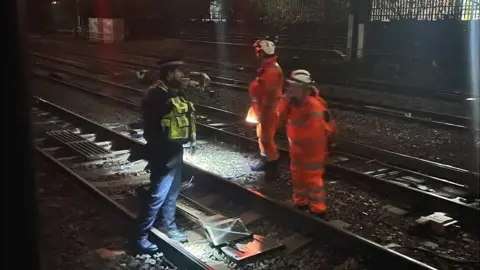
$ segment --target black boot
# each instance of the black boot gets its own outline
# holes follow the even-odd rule
[[[279,161],[277,160],[273,160],[275,161],[269,161],[265,163],[265,181],[268,182],[277,181],[280,175],[279,168]]]
[[[265,158],[263,157],[262,156],[258,163],[251,165],[250,166],[251,170],[255,172],[258,171],[264,171],[266,167],[267,163]]]
[[[319,219],[326,220],[327,220],[327,217],[326,212],[317,213],[315,212],[311,212],[311,214],[315,217]]]
[[[301,211],[307,211],[309,210],[309,206],[307,205],[296,205],[292,206],[296,209],[297,209]]]

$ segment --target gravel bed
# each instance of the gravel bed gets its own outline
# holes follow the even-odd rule
[[[37,194],[40,220],[40,252],[43,269],[64,269],[73,270],[96,269],[100,270],[109,269],[115,270],[124,269],[161,270],[174,269],[165,264],[163,254],[159,253],[151,256],[135,256],[125,252],[125,248],[127,241],[128,229],[110,213],[106,213],[93,198],[75,188],[67,182],[66,176],[56,171],[49,165],[40,160],[36,167]]]
[[[358,112],[338,110],[333,109],[337,124],[337,139],[364,144],[425,159],[475,171],[478,171],[478,164],[470,157],[475,156],[474,140],[471,134],[464,131],[443,129],[426,127],[419,123],[412,123],[408,121]],[[248,94],[219,88],[211,87],[217,93],[212,97],[207,93],[197,93],[191,90],[190,94],[192,101],[202,104],[213,106],[243,114],[247,111],[249,102]],[[137,59],[136,62],[149,62],[143,59]],[[398,99],[392,99],[398,105]],[[134,87],[139,87],[139,85],[130,85]],[[124,55],[122,58],[127,59]],[[335,91],[340,93],[343,91]]]
[[[202,169],[229,179],[238,178],[253,173],[248,165],[256,161],[255,160],[252,155],[242,151],[236,147],[232,147],[221,142],[214,142],[216,141],[204,144],[198,146],[195,154],[193,155],[187,151],[184,156],[184,160],[191,163],[196,164]]]
[[[373,194],[368,193],[337,179],[333,179],[329,177],[326,185],[328,190],[329,206],[329,219],[340,219],[351,224],[350,230],[385,244],[394,243],[407,246],[412,243],[417,246],[422,239],[417,239],[409,234],[406,230],[410,227],[412,219],[406,218],[391,218],[390,215],[385,215],[382,207],[387,203]],[[124,124],[131,119],[137,120],[136,113],[106,105],[96,107],[98,100],[85,94],[54,86],[50,85],[44,91],[42,97],[64,106],[85,116],[94,115],[94,121],[109,122],[117,121]],[[478,252],[478,240],[464,233],[453,236],[453,240],[434,240],[438,245],[436,251],[476,260]],[[285,163],[281,178],[276,183],[264,184],[260,181],[255,180],[259,178],[249,174],[234,180],[245,179],[250,182],[250,186],[270,195],[275,193],[277,199],[284,200],[290,195],[289,174]],[[219,159],[214,153],[224,154],[219,150],[223,148],[213,143],[213,150],[203,150],[210,154],[205,158]],[[234,156],[235,152],[228,150],[231,160],[247,160],[248,154],[244,152],[237,152],[237,157]],[[407,249],[406,254],[425,260],[424,254]],[[65,95],[50,93],[51,97],[47,97],[48,92],[60,88]],[[210,168],[210,170],[225,170],[225,163],[218,163],[219,169]],[[194,163],[198,166],[205,166],[206,162]],[[209,166],[214,166],[217,162],[208,162]],[[40,88],[41,84],[37,82],[35,90]],[[371,226],[370,230],[365,230],[365,226]],[[472,243],[467,247],[466,242]],[[396,230],[391,230],[393,225]],[[124,117],[118,117],[123,113]],[[355,208],[350,207],[355,204]]]
[[[57,84],[53,84],[47,80],[31,77],[30,82],[32,86],[31,89],[32,95],[38,96],[56,104],[58,104],[94,121],[100,123],[131,123],[141,121],[140,115],[136,112],[125,109],[119,110],[113,106],[105,103],[100,99],[88,95],[84,93],[61,86]],[[108,114],[108,120],[105,118]]]

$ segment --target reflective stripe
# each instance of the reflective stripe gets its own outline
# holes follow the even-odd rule
[[[310,200],[314,202],[323,202],[325,200],[324,196],[310,196]]]
[[[299,197],[307,197],[308,195],[309,194],[305,191],[306,192],[302,192],[294,191],[294,196]]]
[[[316,143],[321,143],[325,141],[323,138],[313,138],[309,139],[295,140],[291,140],[289,137],[288,139],[289,143],[299,146],[304,146],[305,144]]]
[[[260,103],[260,101],[256,99],[251,98],[253,99],[250,100],[254,103]]]
[[[171,98],[172,104],[174,105],[174,109],[175,109],[177,113],[183,114],[187,112],[188,110],[189,105],[184,99],[179,97],[174,97],[176,98]]]
[[[310,112],[310,113],[300,116],[299,119],[295,120],[293,120],[289,119],[288,122],[290,125],[295,126],[303,127],[306,126],[306,122],[309,120],[305,118],[312,117],[323,118],[324,115],[323,112]]]
[[[312,193],[318,193],[324,191],[324,187],[323,186],[319,186],[321,187],[311,188],[310,187],[309,192]]]
[[[308,114],[308,116],[313,117],[324,117],[324,113],[322,112],[312,112]]]
[[[172,110],[166,115],[162,119],[160,124],[164,130],[168,130],[169,139],[174,140],[179,140],[188,139],[190,134],[196,134],[196,124],[194,112],[194,108],[193,104],[182,97],[174,97],[169,99],[173,106]]]
[[[307,163],[293,162],[292,160],[291,165],[291,166],[296,167],[301,167],[305,168],[309,170],[313,170],[322,169],[324,165],[322,161],[322,163]]]
[[[288,121],[288,125],[289,124],[293,126],[296,126],[301,127],[306,126],[306,122],[304,121],[292,121],[290,118]]]

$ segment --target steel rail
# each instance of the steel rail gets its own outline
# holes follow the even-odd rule
[[[219,176],[203,170],[191,164],[186,163],[185,170],[192,172],[192,170],[200,182],[208,183],[229,194],[233,197],[241,199],[251,203],[257,206],[256,210],[267,216],[281,220],[290,224],[295,227],[303,229],[307,229],[309,233],[331,245],[350,252],[359,253],[366,258],[369,258],[374,265],[381,267],[386,267],[396,269],[436,269],[432,267],[414,259],[394,251],[369,240],[347,231],[333,226],[323,220],[315,218],[303,212],[268,197],[258,192],[243,187]],[[93,130],[106,133],[122,146],[130,146],[129,149],[134,149],[145,144],[144,143],[130,138],[100,125],[90,120],[75,114],[67,114],[65,109],[43,100],[44,104],[49,104],[50,109],[62,114],[68,120]],[[82,184],[88,187],[88,182]],[[52,80],[65,83],[56,79]],[[190,269],[199,269],[197,268],[187,268]]]
[[[378,159],[384,161],[389,164],[428,174],[434,176],[448,179],[467,186],[476,187],[480,174],[460,168],[427,160],[388,151],[369,146],[343,141],[338,141],[335,148],[340,151],[347,152],[373,159]],[[49,69],[55,69],[68,74],[81,77],[85,79],[93,80],[139,94],[144,92],[138,89],[104,80],[87,75],[80,74],[48,66]],[[238,121],[244,118],[241,115],[223,110],[199,104],[195,105],[213,113],[220,113],[223,117],[228,116],[230,121]],[[48,59],[48,56],[42,54],[42,57]],[[38,63],[40,66],[47,67],[46,65]],[[70,61],[62,61],[62,63],[67,63]],[[54,61],[58,61],[57,58],[53,58]]]
[[[473,203],[469,203],[464,199],[455,197],[451,198],[423,189],[423,185],[407,184],[401,182],[385,179],[357,171],[341,165],[333,164],[326,164],[326,170],[347,176],[347,180],[362,184],[368,183],[372,187],[382,192],[388,191],[390,196],[394,196],[398,200],[411,204],[420,209],[434,211],[445,211],[457,218],[469,229],[474,229],[480,221],[480,209]],[[222,134],[220,139],[230,143],[234,142],[242,145],[248,148],[256,147],[258,140],[240,135],[234,130],[226,130],[198,122],[199,134],[206,135]],[[141,110],[138,104],[130,102],[98,92],[76,84],[53,78],[35,74],[36,75],[80,90],[115,102],[134,110]],[[428,176],[413,172],[393,166],[385,165],[386,168],[390,168],[394,170],[400,170],[410,175],[424,178],[430,181],[439,181],[439,183],[455,189],[466,189],[460,185],[440,179],[433,178]],[[331,154],[352,158],[359,158],[351,154],[338,151]],[[288,158],[288,148],[278,147],[283,158]],[[372,159],[359,159],[368,162]],[[209,110],[215,110],[210,107]]]
[[[436,210],[441,207],[462,217],[462,220],[474,221],[478,220],[475,218],[471,219],[471,214],[476,214],[478,209],[474,207],[466,200],[462,198],[439,196],[434,192],[422,190],[422,186],[405,187],[403,183],[399,183],[396,181],[388,181],[367,175],[347,169],[341,166],[329,165],[334,166],[332,171],[342,172],[346,173],[350,176],[357,176],[352,179],[365,179],[362,181],[368,181],[373,185],[378,187],[376,180],[379,180],[381,184],[392,187],[397,187],[394,190],[410,194],[409,198],[412,199],[409,203],[415,202],[425,208]],[[399,168],[394,163],[410,162],[416,164],[421,160],[403,155],[395,155],[395,153],[369,147],[357,144],[347,143],[340,143],[335,149],[334,155],[337,154],[355,159],[359,158],[349,153],[353,149],[357,149],[361,156],[365,156],[365,153],[371,153],[367,156],[370,161],[373,155],[374,159],[387,157],[387,160],[391,160],[394,166],[390,165],[386,165],[387,168],[398,170]],[[455,189],[462,190],[467,190],[469,188],[458,184],[430,176],[408,171],[404,169],[399,170],[406,172],[410,175],[420,177],[428,180],[435,185],[441,185]],[[227,116],[229,121],[241,122],[242,116],[207,106],[197,105],[197,111],[199,108],[206,112],[217,114],[220,112],[223,117]],[[137,94],[143,92],[141,90],[121,85],[102,80],[98,81],[127,90],[136,92]],[[124,100],[115,98],[118,101],[135,107],[135,104]],[[435,170],[437,164],[425,163],[432,166],[431,169]],[[89,76],[81,75],[81,77],[89,79],[98,80]],[[249,138],[252,147],[257,142]],[[102,96],[103,94],[93,91],[93,93]],[[347,153],[341,151],[343,149],[348,149]],[[288,152],[287,148],[282,150]]]
[[[407,94],[410,96],[420,96],[429,98],[433,96],[439,99],[449,101],[465,102],[470,98],[480,99],[478,96],[474,97],[467,95],[463,93],[455,92],[438,91],[433,89],[411,86],[395,84],[395,83],[380,81],[373,81],[359,78],[351,81],[342,81],[336,80],[331,83],[334,84],[354,87],[385,92],[385,91],[397,94]],[[191,35],[187,37],[178,36],[178,38],[183,41],[193,43],[215,44],[219,44],[235,46],[251,46],[250,44],[242,43],[241,42],[246,39],[236,35],[234,40],[238,40],[240,42],[234,42],[232,41],[228,42],[217,40],[216,41],[209,39],[208,35]],[[342,48],[339,48],[339,50],[324,48],[317,46],[303,46],[299,47],[285,46],[283,48],[290,50],[309,50],[325,52],[332,52],[337,51],[341,52]],[[206,37],[206,40],[198,39],[199,38]],[[341,58],[347,62],[344,56]],[[401,88],[401,93],[397,90]]]
[[[328,84],[363,89],[385,93],[385,92],[407,96],[429,98],[433,97],[440,100],[460,102],[468,104],[472,98],[474,98],[479,101],[480,97],[473,97],[460,92],[439,91],[434,89],[396,84],[394,83],[382,81],[375,81],[358,78],[359,79],[347,80],[334,80],[330,82],[325,82]],[[205,41],[190,39],[182,39],[186,42],[216,44],[221,43],[221,44],[237,46],[252,46],[248,44],[225,43],[209,41]],[[226,65],[222,63],[218,63],[217,65],[235,70],[243,69],[254,72],[256,68],[248,66],[243,66],[232,64]],[[215,62],[206,60],[196,59],[188,59],[192,62],[202,62],[210,66],[215,66]],[[151,57],[164,57],[160,55],[152,53],[143,54],[135,53],[130,53],[128,54],[141,55],[147,55]],[[320,51],[332,52],[337,50],[327,49],[320,49]],[[338,55],[343,59],[342,53]],[[300,50],[304,50],[301,47]]]
[[[473,120],[467,117],[444,114],[428,111],[408,109],[394,106],[380,105],[373,103],[344,98],[337,98],[326,96],[330,107],[335,108],[358,111],[376,114],[384,115],[409,121],[416,122],[430,126],[466,130],[471,130],[474,126]],[[226,87],[241,92],[247,93],[248,89],[248,82],[234,79],[214,76],[209,76],[213,79],[212,84],[221,87]],[[158,69],[158,67],[154,65],[138,63],[133,63],[126,61],[110,58],[88,55],[82,55],[83,57],[101,59],[101,61],[117,63],[117,65],[127,67],[131,69],[139,68]],[[30,53],[38,57],[46,58],[44,54]],[[68,60],[64,60],[64,63],[68,64]]]
[[[58,169],[68,174],[72,179],[74,184],[86,191],[99,201],[128,222],[134,224],[136,216],[129,210],[107,196],[96,187],[69,168],[57,160],[53,156],[36,146],[36,152],[38,153],[51,163],[55,165]],[[184,269],[197,269],[212,270],[214,269],[207,265],[156,229],[152,228],[150,232],[151,240],[158,245],[160,250],[176,265]],[[37,97],[32,97],[36,106],[61,115],[73,123],[80,122],[83,126],[87,126],[93,130],[104,132],[109,132],[102,126],[72,112],[66,110],[52,103]],[[123,136],[120,133],[115,136]]]

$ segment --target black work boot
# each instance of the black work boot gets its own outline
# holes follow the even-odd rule
[[[326,212],[320,212],[322,213],[315,212],[311,212],[311,214],[315,217],[319,219],[326,220],[327,220],[327,217]]]
[[[264,178],[266,182],[270,182],[278,180],[279,176],[279,161],[277,160],[273,160],[275,161],[269,161],[265,163],[265,178]]]
[[[266,167],[267,163],[265,158],[264,157],[260,157],[262,158],[255,164],[250,165],[251,170],[256,172],[257,171],[264,171]]]
[[[306,205],[293,205],[294,208],[299,210],[302,211],[307,211],[309,210],[309,206],[308,204]]]

